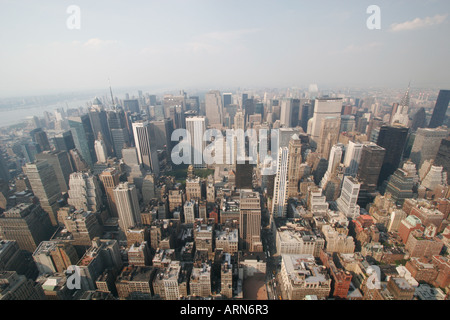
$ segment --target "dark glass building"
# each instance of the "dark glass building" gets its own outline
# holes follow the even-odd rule
[[[377,141],[377,145],[385,149],[386,151],[383,163],[380,174],[378,180],[378,186],[379,186],[392,175],[399,166],[401,160],[408,136],[409,128],[401,126],[381,126]]]
[[[443,125],[450,100],[450,90],[440,90],[436,103],[428,128],[436,128]]]

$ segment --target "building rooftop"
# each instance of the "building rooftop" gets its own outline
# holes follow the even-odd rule
[[[294,285],[300,285],[304,283],[312,284],[313,283],[321,284],[329,281],[329,278],[326,272],[326,268],[324,266],[320,266],[315,263],[315,259],[313,255],[305,254],[295,255],[287,254],[283,254],[282,259],[284,264],[289,278]]]

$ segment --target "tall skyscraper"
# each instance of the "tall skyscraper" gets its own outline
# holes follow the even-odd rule
[[[49,219],[49,215],[45,212],[39,204],[24,204],[22,203],[6,211],[0,215],[0,239],[16,240],[21,250],[26,250],[33,253],[41,241],[49,240],[53,233],[54,229]]]
[[[252,251],[258,251],[257,247],[261,245],[260,241],[261,221],[261,211],[260,196],[258,192],[256,192],[241,190],[240,195],[240,223],[239,227],[240,237],[243,243],[243,248]]]
[[[222,98],[220,92],[216,90],[212,90],[205,94],[205,99],[206,117],[208,121],[208,125],[213,126],[218,126],[216,125],[222,126],[223,120],[223,111]]]
[[[170,155],[171,147],[171,137],[173,129],[173,125],[172,124],[169,120],[165,119],[164,120],[156,121],[152,121],[150,122],[153,129],[154,134],[155,138],[155,145],[157,149],[161,149],[161,150],[165,148],[168,152]]]
[[[340,132],[353,132],[355,129],[356,124],[355,121],[355,117],[352,115],[343,115],[341,117]]]
[[[55,146],[56,150],[65,151],[69,152],[67,151],[74,149],[75,147],[73,136],[71,131],[66,131],[61,134],[57,135],[53,138],[53,142]]]
[[[133,131],[138,157],[139,163],[143,165],[144,169],[148,170],[152,170],[155,175],[159,175],[159,165],[157,153],[153,144],[154,139],[152,139],[150,122],[146,121],[139,121],[132,124]]]
[[[141,215],[137,193],[136,186],[127,182],[123,182],[118,185],[114,190],[114,195],[116,202],[118,212],[119,222],[120,227],[123,232],[136,225],[141,223]]]
[[[193,164],[194,168],[200,168],[204,167],[203,152],[205,150],[206,144],[203,140],[204,133],[206,130],[205,117],[190,117],[186,119],[186,127],[187,131],[190,135],[191,145],[191,164]]]
[[[102,202],[101,197],[102,195],[100,187],[96,176],[90,173],[78,172],[70,174],[70,178],[69,185],[70,188],[68,192],[69,195],[68,204],[74,206],[77,210],[82,209],[86,211],[90,211],[97,212],[101,208]]]
[[[376,189],[381,169],[385,155],[386,151],[387,150],[373,143],[365,144],[362,149],[360,163],[358,169],[357,178],[361,183],[360,194],[358,199],[358,203],[361,207],[365,207],[375,196],[374,193]]]
[[[297,134],[294,134],[289,142],[288,153],[289,151],[288,170],[288,184],[287,197],[296,197],[298,196],[300,177],[301,179],[300,172],[300,166],[302,162],[301,149],[302,146],[301,141]]]
[[[106,168],[99,176],[99,177],[104,187],[107,199],[109,210],[112,217],[118,217],[117,207],[115,198],[114,193],[114,189],[118,186],[120,177],[119,171],[115,168]]]
[[[113,154],[111,137],[110,132],[108,125],[107,114],[102,104],[98,98],[95,98],[93,103],[88,112],[94,138],[94,139],[98,139],[100,133],[103,139],[107,152],[108,156]]]
[[[106,163],[108,158],[108,154],[107,151],[106,146],[103,140],[95,140],[94,146],[97,159],[98,162],[101,163]]]
[[[234,128],[235,130],[240,129],[245,130],[245,116],[243,112],[244,111],[237,111],[234,118]]]
[[[440,90],[439,93],[433,113],[428,127],[431,128],[436,128],[440,126],[443,124],[446,117],[446,114],[450,100],[450,90]]]
[[[425,128],[426,126],[426,115],[425,108],[421,107],[414,115],[411,124],[411,131],[414,132],[419,128]]]
[[[381,126],[377,142],[377,145],[385,149],[386,151],[378,182],[378,186],[381,186],[383,182],[387,180],[390,175],[394,173],[399,166],[401,161],[407,138],[409,129],[401,125],[397,126]]]
[[[113,110],[107,111],[107,120],[109,129],[111,133],[111,138],[114,151],[116,157],[121,158],[122,156],[121,150],[123,149],[125,144],[131,146],[130,135],[130,131],[128,131],[126,115],[122,109],[117,107]]]
[[[337,203],[338,209],[342,212],[348,217],[353,219],[359,216],[360,208],[357,204],[358,197],[360,188],[360,183],[354,178],[347,175],[344,179],[340,197],[337,199]]]
[[[416,133],[410,156],[412,162],[416,164],[417,168],[420,168],[425,160],[435,159],[439,149],[442,140],[446,138],[449,132],[446,128],[419,128]]]
[[[409,118],[408,114],[410,101],[410,97],[409,90],[410,92],[410,88],[408,85],[408,88],[406,92],[399,105],[395,107],[395,112],[393,112],[390,120],[390,124],[393,125],[396,123],[400,124],[404,126],[408,126],[409,122]]]
[[[51,221],[52,225],[56,226],[58,224],[57,219],[57,210],[59,206],[57,202],[61,196],[61,190],[55,171],[47,160],[39,160],[33,163],[27,163],[23,168],[24,173],[27,175],[34,194],[39,200],[41,206],[48,214]]]
[[[223,93],[223,104],[224,108],[225,108],[233,103],[232,94],[233,93]]]
[[[286,98],[281,101],[281,106],[280,123],[286,127],[296,127],[298,124],[299,120],[300,104],[300,99]]]
[[[319,138],[317,142],[317,151],[323,158],[328,159],[332,146],[336,144],[339,140],[340,124],[340,117],[327,117],[322,120],[321,125],[320,131]]]
[[[94,144],[95,139],[94,135],[88,115],[83,115],[78,117],[69,117],[68,120],[69,126],[72,130],[72,134],[76,148],[77,148],[83,158],[91,168],[96,161],[96,157],[95,153]]]
[[[30,134],[32,138],[33,142],[37,143],[39,145],[40,149],[41,152],[50,150],[50,145],[47,136],[46,132],[41,128],[38,128],[31,131]]]
[[[345,175],[349,175],[350,176],[355,177],[358,171],[358,167],[360,162],[361,155],[363,147],[363,144],[359,143],[356,143],[352,141],[349,141],[349,143],[346,149],[343,163],[346,168],[345,169]]]
[[[278,156],[277,169],[274,184],[274,191],[272,203],[272,213],[273,217],[285,217],[287,213],[287,204],[288,178],[289,156],[289,149],[286,147],[279,149]]]
[[[340,118],[341,114],[342,106],[342,98],[319,98],[315,100],[314,111],[313,117],[308,121],[308,128],[307,132],[311,137],[312,140],[317,144],[319,140],[322,120],[328,117],[335,117]]]
[[[70,174],[74,171],[70,159],[70,157],[67,151],[45,151],[36,155],[36,160],[46,160],[53,168],[55,172],[61,191],[62,192],[68,192],[69,178]]]
[[[321,181],[320,186],[320,187],[324,188],[327,183],[336,175],[339,164],[340,165],[343,153],[343,144],[337,144],[332,146],[329,157],[327,170]]]
[[[123,102],[123,106],[125,111],[129,111],[133,113],[140,113],[139,104],[139,103],[138,99],[130,99],[128,100],[124,100]]]

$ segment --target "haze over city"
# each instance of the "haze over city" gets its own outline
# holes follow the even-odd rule
[[[0,300],[145,300],[145,305],[126,309],[152,316],[156,311],[170,319],[182,316],[266,316],[273,318],[288,312],[289,305],[300,317],[306,308],[285,301],[293,300],[356,300],[414,300],[450,300],[450,83],[449,0],[407,1],[215,1],[20,1],[0,0],[0,42],[0,236]],[[414,308],[401,306],[398,317],[385,307],[376,310],[397,318],[407,318]],[[316,318],[328,309],[334,318],[345,313],[345,308],[315,308]],[[104,318],[114,308],[98,309]]]
[[[114,87],[140,87],[144,89],[191,88],[306,86],[311,83],[318,83],[321,87],[334,86],[368,86],[404,88],[410,80],[416,87],[450,87],[449,62],[450,43],[446,40],[450,30],[449,17],[450,5],[449,1],[316,1],[135,1],[130,2],[116,1],[15,1],[1,0],[0,20],[2,49],[0,53],[0,97],[55,93],[108,88],[108,77]],[[370,15],[365,11],[373,3],[381,8],[381,30],[367,29],[366,22]],[[71,4],[80,8],[80,29],[69,29],[66,24],[70,16],[66,11]]]

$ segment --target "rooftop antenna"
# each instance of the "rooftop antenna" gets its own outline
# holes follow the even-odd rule
[[[108,79],[110,91],[112,102],[113,107],[115,107],[115,104],[113,95],[111,85],[110,79],[108,76]]]

